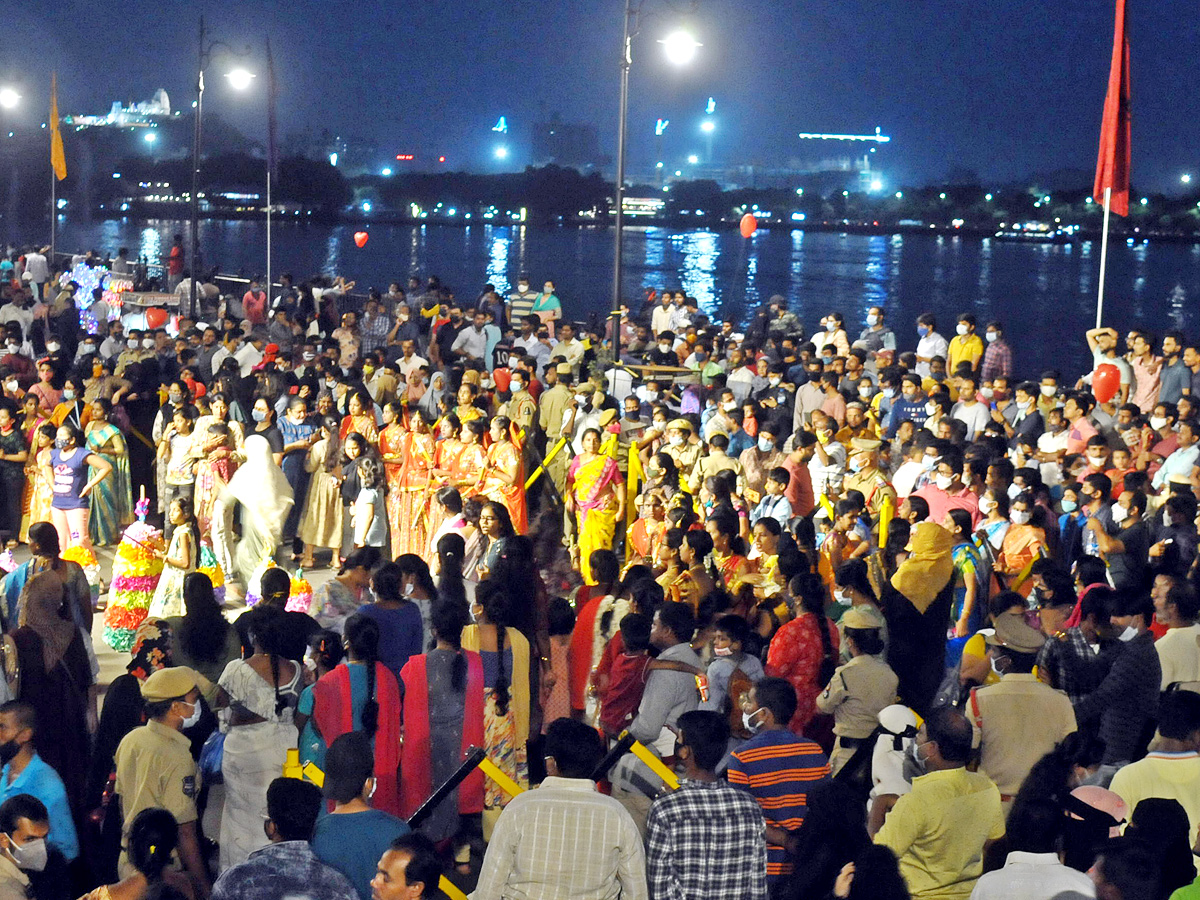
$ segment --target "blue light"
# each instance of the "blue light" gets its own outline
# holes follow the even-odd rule
[[[393,171],[390,167],[386,167],[381,170],[381,175],[384,177],[389,177],[393,175]]]
[[[364,213],[370,213],[372,209],[372,203],[369,201],[362,201],[361,208]]]

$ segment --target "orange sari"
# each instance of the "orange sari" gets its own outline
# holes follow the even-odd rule
[[[379,435],[379,448],[384,464],[385,476],[388,490],[385,503],[391,538],[391,549],[393,558],[406,551],[398,550],[403,534],[403,523],[401,513],[401,482],[404,463],[404,450],[408,434],[403,427],[396,422],[385,427]]]
[[[527,511],[521,450],[513,441],[503,440],[492,445],[487,452],[487,467],[480,489],[480,494],[496,502],[502,503],[508,511],[513,527],[517,534],[525,534],[527,527]],[[497,468],[512,469],[514,461],[517,475],[515,484],[509,485],[498,476]]]
[[[412,553],[423,556],[427,554],[430,529],[427,506],[430,497],[435,456],[434,437],[427,433],[408,432],[404,446],[404,463],[399,488],[396,492],[399,511],[399,543],[392,542],[395,554]]]
[[[458,487],[464,499],[479,493],[478,487],[487,461],[487,453],[481,444],[465,444],[452,467],[452,482]]]
[[[360,434],[373,446],[377,445],[379,438],[374,412],[353,416],[348,414],[343,418],[340,430],[340,438],[344,442],[349,433],[356,432]]]

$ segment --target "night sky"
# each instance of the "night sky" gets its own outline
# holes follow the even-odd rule
[[[635,41],[630,114],[630,167],[636,172],[650,168],[655,155],[654,120],[670,118],[663,154],[674,162],[705,149],[698,127],[708,96],[718,102],[713,161],[784,165],[801,150],[798,131],[870,132],[879,125],[894,141],[877,154],[891,184],[935,181],[957,166],[975,170],[988,180],[1018,179],[1060,168],[1093,168],[1111,47],[1113,0],[853,0],[699,0],[690,16],[688,4],[649,0],[643,32]],[[513,130],[511,166],[523,164],[520,138],[532,122],[557,110],[565,120],[594,123],[606,148],[614,148],[622,0],[417,0],[407,3],[358,0],[243,0],[192,5],[175,0],[126,0],[116,8],[73,0],[53,0],[48,4],[5,4],[8,39],[0,49],[0,81],[19,84],[23,108],[4,115],[19,126],[45,120],[50,69],[58,70],[60,111],[102,114],[114,100],[145,100],[163,86],[177,108],[191,104],[198,12],[205,12],[213,35],[240,47],[253,40],[256,57],[244,63],[260,75],[249,94],[235,94],[217,75],[230,66],[218,56],[211,71],[205,111],[226,117],[253,138],[265,135],[265,38],[270,35],[280,76],[280,134],[323,128],[379,145],[381,161],[390,154],[446,155],[452,168],[494,171],[492,125],[504,114]],[[1200,69],[1194,63],[1200,28],[1193,1],[1130,0],[1133,89],[1133,180],[1143,190],[1178,191],[1181,172],[1200,173]],[[665,62],[656,39],[686,21],[703,44],[690,68],[676,69]]]

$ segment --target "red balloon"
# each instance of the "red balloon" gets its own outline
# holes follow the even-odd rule
[[[166,310],[161,308],[148,308],[145,315],[147,327],[151,329],[157,329],[162,327],[168,322],[168,314]]]
[[[359,231],[354,234],[354,241],[358,248],[362,248],[367,242],[369,238],[369,234],[364,231]]]
[[[756,232],[758,225],[758,220],[752,213],[747,213],[740,219],[740,233],[745,238],[749,238]]]
[[[1105,363],[1097,367],[1093,375],[1092,383],[1093,393],[1097,401],[1102,403],[1110,401],[1118,392],[1120,387],[1120,370],[1115,364]]]

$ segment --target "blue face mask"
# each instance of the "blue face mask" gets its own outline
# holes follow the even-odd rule
[[[921,337],[927,336],[929,332],[929,327],[922,325],[917,327],[918,333]]]
[[[267,417],[267,413],[258,409],[254,409],[252,412],[252,417],[255,422],[261,422],[265,421]]]
[[[1061,502],[1061,507],[1064,513],[1071,513],[1077,510],[1077,502],[1073,500],[1063,499]]]

